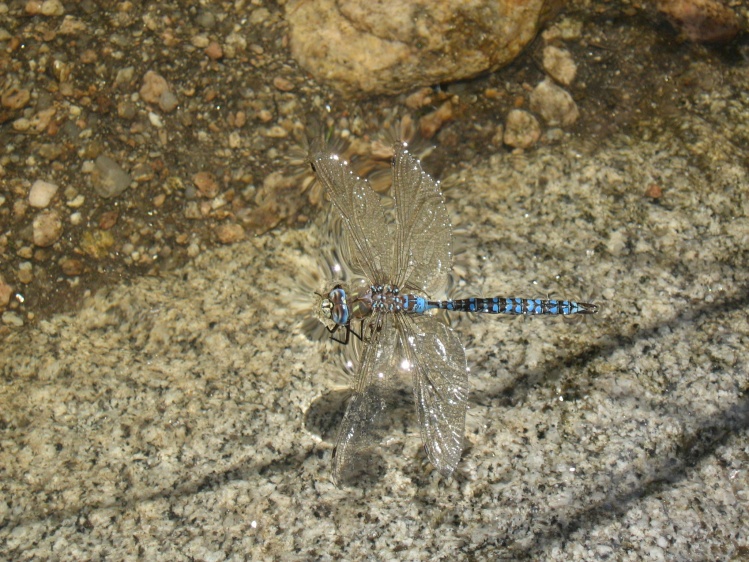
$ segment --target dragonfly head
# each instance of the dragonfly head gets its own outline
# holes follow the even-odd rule
[[[342,326],[349,325],[351,314],[347,301],[346,291],[338,284],[328,293],[327,297],[323,298],[320,303],[320,311],[323,317],[330,320],[337,325]]]

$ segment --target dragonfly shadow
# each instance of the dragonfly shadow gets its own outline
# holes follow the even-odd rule
[[[348,401],[354,391],[350,389],[342,389],[340,390],[333,390],[322,395],[315,399],[309,406],[304,414],[304,425],[305,429],[322,440],[328,443],[334,444],[337,436],[338,428],[343,418]]]
[[[316,463],[325,452],[314,447],[306,450],[291,451],[265,463],[252,462],[251,457],[243,459],[218,471],[213,471],[188,477],[178,484],[154,484],[151,489],[132,494],[125,493],[114,497],[108,501],[85,501],[59,509],[52,509],[40,503],[39,508],[33,508],[19,517],[6,518],[2,525],[7,529],[12,529],[37,526],[41,523],[55,527],[66,524],[66,520],[75,517],[77,526],[88,527],[90,518],[100,510],[107,510],[111,512],[111,517],[117,517],[144,504],[162,499],[172,502],[178,502],[185,498],[216,492],[235,482],[248,482],[259,475],[268,474],[282,475],[286,478],[294,478],[312,458]],[[283,492],[283,487],[294,488],[292,484],[284,484],[282,480],[278,487]]]
[[[591,531],[625,517],[637,502],[649,497],[667,493],[700,469],[700,464],[710,458],[734,436],[745,434],[749,429],[749,388],[743,388],[741,399],[710,415],[695,418],[694,413],[675,406],[669,416],[686,429],[674,442],[674,447],[662,447],[667,453],[612,472],[606,482],[599,482],[597,488],[607,491],[602,499],[592,502],[588,496],[579,498],[567,508],[556,510],[552,523],[534,533],[532,547],[528,548],[528,538],[508,545],[506,536],[491,538],[471,551],[472,555],[481,557],[500,550],[509,559],[546,559],[551,550],[571,541],[582,532]],[[494,399],[511,403],[520,401],[531,392],[532,387],[552,378],[543,374],[571,368],[578,370],[596,358],[609,356],[619,349],[636,347],[637,342],[659,338],[659,334],[687,323],[698,324],[702,321],[749,308],[749,286],[742,286],[734,293],[714,302],[691,307],[657,325],[642,328],[632,335],[612,335],[604,345],[591,346],[581,352],[546,364],[539,372],[519,378],[512,389],[505,389],[496,393]]]
[[[749,397],[715,415],[698,420],[695,425],[696,429],[683,435],[674,451],[666,456],[654,459],[646,465],[631,466],[611,477],[608,484],[608,492],[602,500],[591,502],[589,497],[582,498],[568,509],[556,512],[554,524],[535,534],[530,549],[527,539],[507,545],[504,537],[490,540],[471,551],[473,555],[487,554],[499,550],[513,560],[529,560],[546,559],[550,550],[570,541],[579,533],[592,530],[624,517],[638,500],[667,493],[697,470],[703,460],[715,455],[717,450],[726,444],[731,436],[749,430]]]
[[[365,489],[370,489],[384,478],[389,466],[387,461],[382,454],[375,450],[370,449],[363,452],[355,459],[345,464],[343,471],[338,477],[337,485]]]
[[[369,435],[366,440],[367,446],[345,465],[343,474],[339,477],[339,484],[362,488],[370,488],[384,476],[390,464],[385,460],[389,449],[397,448],[402,441],[399,437],[418,427],[412,389],[405,385],[389,390],[385,399],[387,407],[380,415],[375,425],[367,429]],[[354,391],[350,389],[329,391],[315,399],[304,414],[304,428],[330,445],[336,445],[339,427],[344,416],[349,399]]]

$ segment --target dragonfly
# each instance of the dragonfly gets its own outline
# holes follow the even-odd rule
[[[338,282],[318,296],[318,316],[325,322],[332,339],[348,344],[352,335],[363,344],[351,395],[338,431],[333,457],[333,477],[336,484],[341,483],[347,468],[367,450],[377,445],[382,437],[378,430],[383,414],[403,372],[412,374],[414,399],[421,437],[428,459],[443,476],[449,477],[457,467],[463,451],[466,413],[469,390],[465,350],[455,332],[429,312],[434,310],[531,316],[542,315],[585,315],[597,313],[598,305],[570,300],[495,297],[434,300],[429,297],[443,282],[451,267],[451,224],[439,184],[422,169],[420,162],[402,141],[394,142],[391,169],[393,206],[387,206],[366,180],[359,177],[323,138],[311,143],[309,159],[317,178],[323,186],[342,224],[343,243],[348,245],[349,266],[363,276],[363,282],[351,284]]]

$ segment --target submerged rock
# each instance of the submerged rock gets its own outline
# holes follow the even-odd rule
[[[658,0],[657,5],[658,9],[668,18],[671,23],[686,39],[697,42],[718,43],[730,41],[737,35],[741,27],[741,22],[738,15],[730,8],[718,0]]]
[[[564,0],[477,0],[470,2],[460,2],[421,0],[383,0],[377,3],[366,0],[306,0],[287,4],[287,20],[289,24],[292,53],[301,66],[318,79],[349,95],[373,93],[400,93],[421,86],[468,78],[483,72],[494,70],[511,62],[534,37],[545,17],[564,4]]]
[[[92,175],[93,185],[97,193],[104,198],[110,198],[121,194],[124,190],[128,188],[131,182],[131,177],[111,158],[105,155],[101,155],[96,158],[94,171]]]

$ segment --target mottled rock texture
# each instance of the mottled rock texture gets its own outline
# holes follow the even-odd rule
[[[564,4],[564,0],[475,0],[464,2],[417,0],[299,0],[288,5],[287,10],[292,52],[298,63],[319,80],[349,95],[404,92],[420,86],[465,79],[501,67],[514,59],[535,35],[543,21]]]

